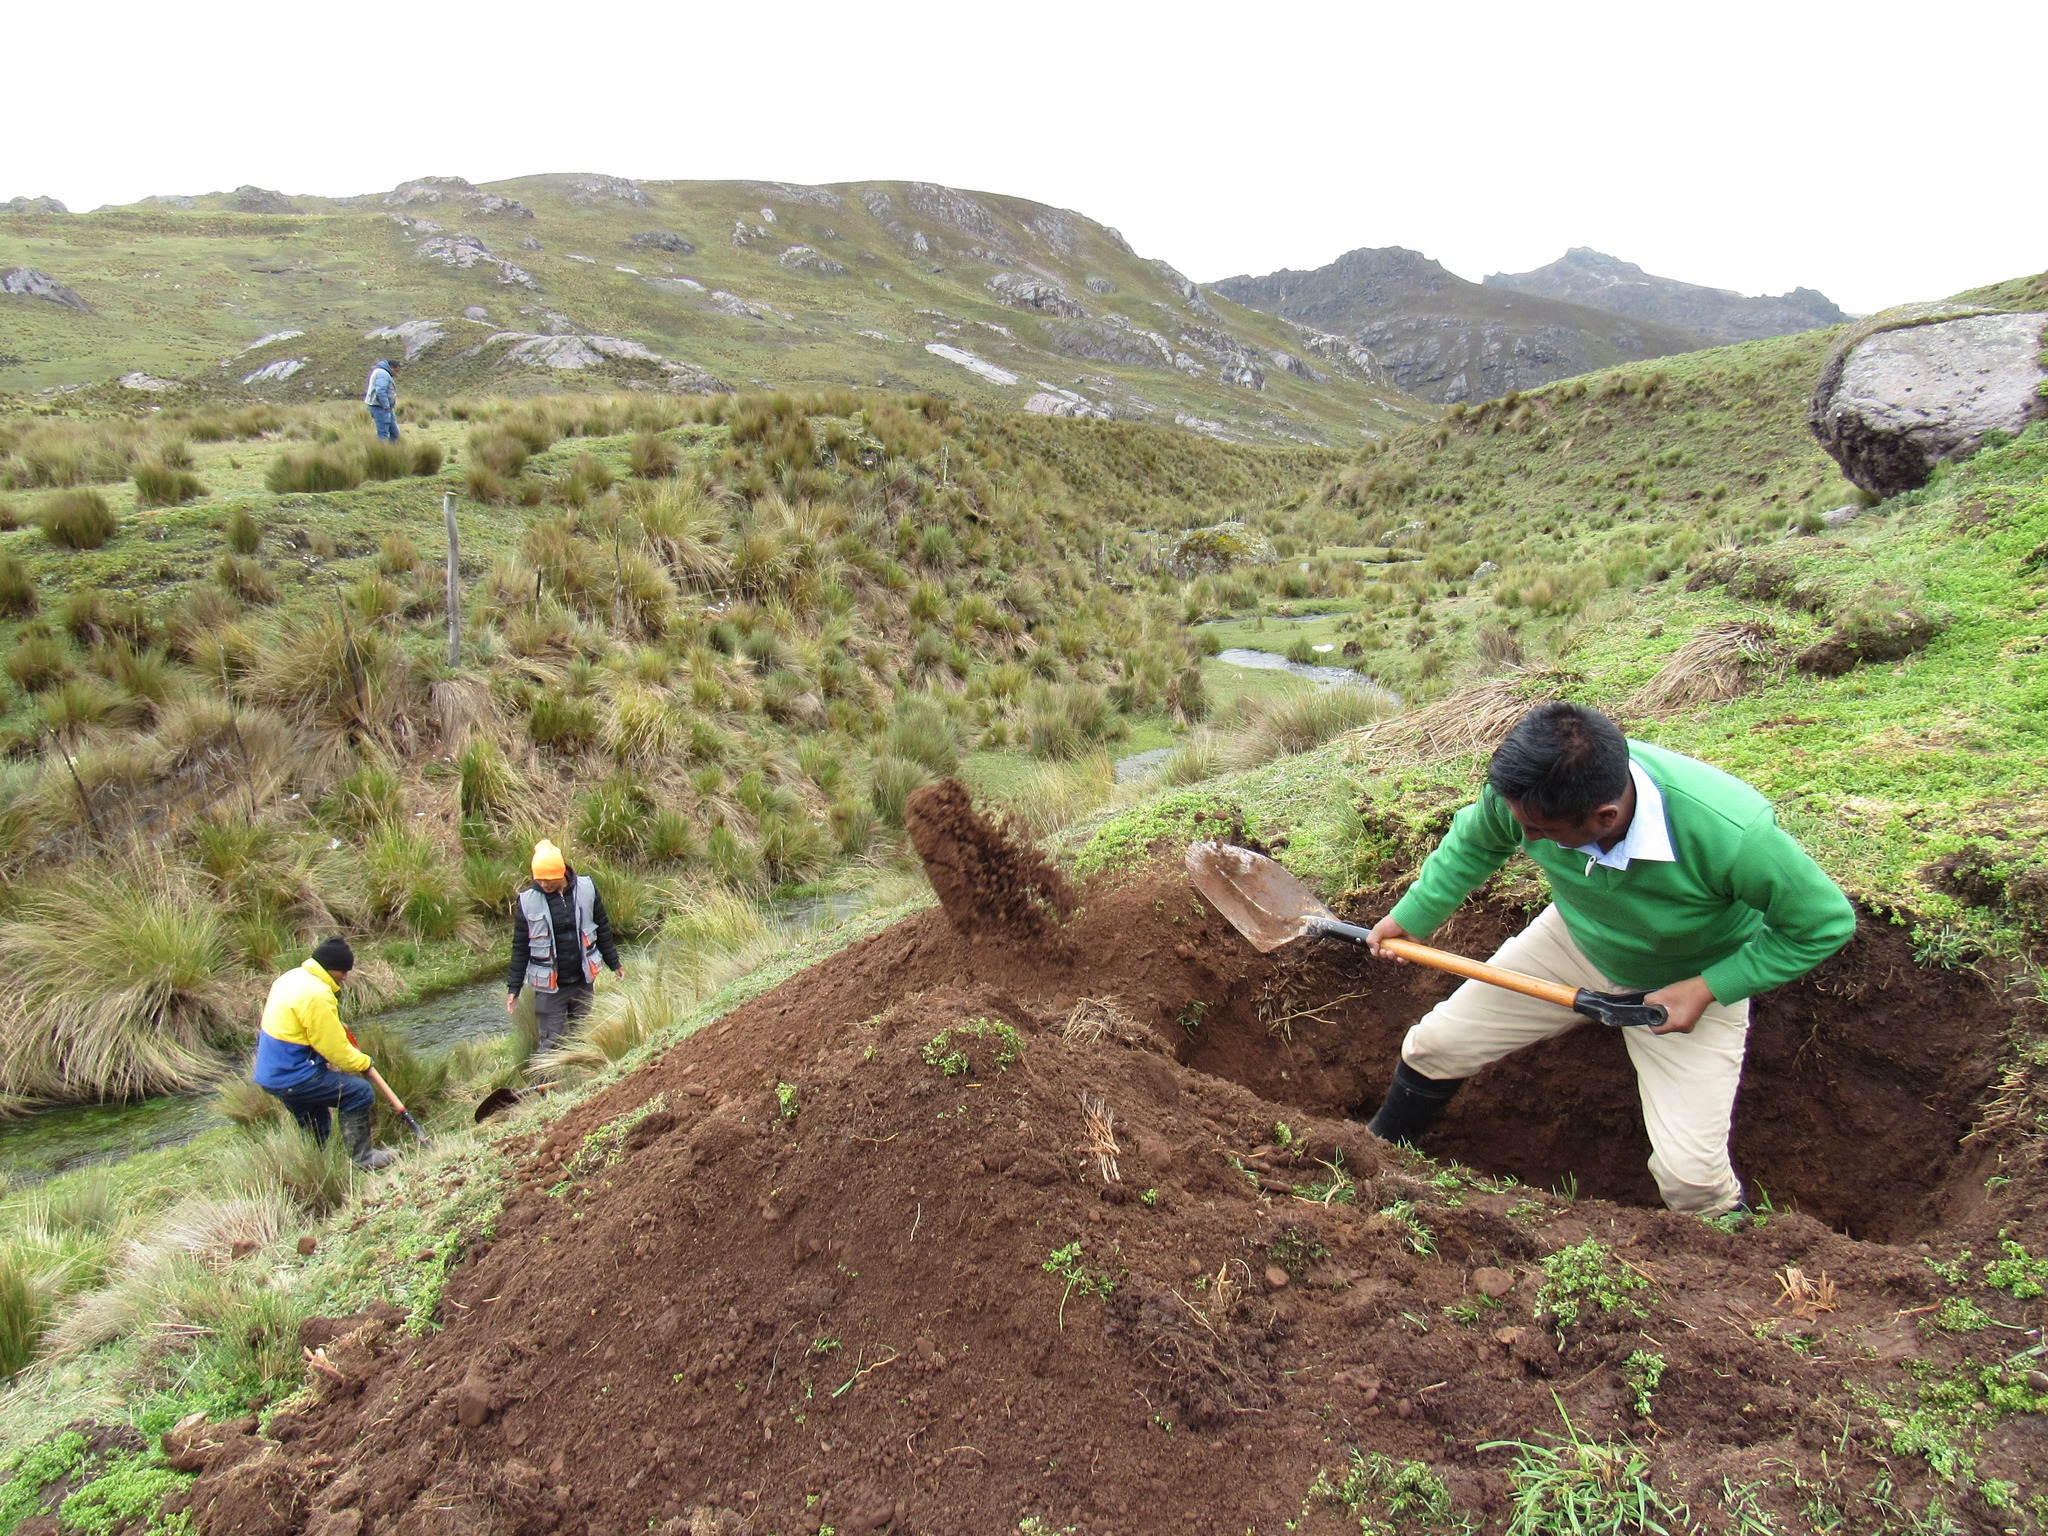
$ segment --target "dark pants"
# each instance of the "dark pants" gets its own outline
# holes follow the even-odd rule
[[[399,436],[394,410],[381,409],[376,407],[370,407],[378,439],[396,442]]]
[[[265,1088],[281,1101],[302,1128],[312,1133],[317,1140],[324,1143],[331,1127],[331,1110],[338,1108],[344,1111],[367,1109],[374,1103],[375,1092],[366,1076],[339,1073],[325,1068],[320,1077],[287,1089]]]
[[[587,1015],[594,1000],[594,988],[588,984],[562,984],[553,992],[537,991],[535,995],[539,1050],[547,1050],[560,1043],[575,1023]]]

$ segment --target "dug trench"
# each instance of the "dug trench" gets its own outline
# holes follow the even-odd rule
[[[810,1532],[1256,1532],[1357,1530],[1359,1512],[1309,1491],[1354,1450],[1428,1464],[1461,1510],[1497,1522],[1510,1496],[1501,1441],[1540,1438],[1566,1412],[1582,1433],[1656,1435],[1659,1483],[1679,1495],[1757,1481],[1766,1462],[1814,1480],[1892,1477],[1876,1421],[1834,1405],[1911,1388],[1907,1368],[1961,1369],[1963,1345],[1915,1324],[1942,1293],[1911,1239],[1973,1229],[1978,1168],[1963,1146],[2007,1019],[1981,981],[1911,966],[1898,931],[1870,920],[1835,962],[1758,1003],[1735,1148],[1779,1213],[1733,1234],[1654,1207],[1621,1044],[1587,1026],[1477,1078],[1428,1141],[1442,1168],[1374,1142],[1354,1117],[1377,1102],[1404,1029],[1449,983],[1337,948],[1258,956],[1199,900],[1171,860],[1076,890],[944,794],[921,801],[912,826],[945,904],[862,941],[746,1004],[512,1147],[519,1172],[493,1231],[471,1234],[433,1329],[416,1336],[394,1312],[309,1324],[309,1391],[254,1435],[245,1421],[173,1449],[203,1475],[189,1497],[200,1530],[243,1533]],[[1597,1237],[1609,1286],[1570,1323],[1538,1297],[1544,1256]],[[1983,1438],[1979,1475],[2029,1481],[2048,1456],[2041,1414],[2019,1414]],[[1482,954],[1527,916],[1482,896],[1437,939]],[[1656,1348],[1665,1370],[1646,1419],[1622,1375],[1631,1353]],[[1825,1305],[1788,1298],[1789,1270],[1829,1277]],[[1372,916],[1391,892],[1367,892],[1347,905]],[[1970,1529],[2003,1528],[1972,1503]]]

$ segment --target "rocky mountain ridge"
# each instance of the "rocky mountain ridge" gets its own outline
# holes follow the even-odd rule
[[[1483,285],[1579,304],[1638,319],[1677,326],[1718,342],[1750,340],[1844,323],[1849,317],[1823,293],[1802,286],[1782,295],[1751,296],[1647,274],[1641,267],[1586,247],[1574,247],[1552,264],[1520,274],[1493,273],[1483,278]]]
[[[1772,329],[1752,329],[1743,335],[1779,334],[1834,322],[1821,316],[1834,307],[1822,296],[1803,289],[1780,300],[1754,301],[1663,279],[1643,278],[1646,308],[1660,304],[1679,319],[1624,312],[1611,306],[1632,301],[1636,291],[1622,277],[1641,270],[1602,256],[1606,269],[1584,261],[1571,266],[1569,283],[1559,272],[1571,259],[1526,276],[1536,286],[1527,291],[1509,285],[1518,279],[1471,283],[1416,250],[1390,247],[1354,249],[1322,268],[1237,276],[1209,285],[1211,291],[1320,334],[1335,334],[1370,353],[1396,388],[1442,403],[1491,398],[1594,369],[1691,351],[1714,343],[1699,327],[1702,315],[1730,316],[1716,323],[1765,326],[1773,314],[1788,320]],[[1538,291],[1544,284],[1575,287],[1570,295]],[[1607,296],[1603,305],[1576,296],[1579,290]],[[1603,285],[1592,278],[1603,270],[1618,275]],[[1718,296],[1718,309],[1696,295]]]

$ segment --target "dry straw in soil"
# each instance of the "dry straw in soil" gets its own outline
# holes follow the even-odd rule
[[[1659,715],[1729,700],[1751,690],[1759,679],[1782,660],[1783,653],[1769,625],[1748,621],[1737,621],[1706,628],[1687,641],[1630,700],[1630,712],[1640,715]]]
[[[1392,755],[1422,760],[1443,759],[1492,750],[1531,706],[1563,697],[1579,679],[1573,674],[1552,668],[1516,667],[1459,690],[1426,707],[1361,729],[1349,738],[1354,757]]]

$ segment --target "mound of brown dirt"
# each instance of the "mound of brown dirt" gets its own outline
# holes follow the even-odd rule
[[[1846,1389],[1909,1393],[1908,1355],[1959,1366],[1963,1344],[1915,1328],[1944,1292],[1918,1254],[1857,1242],[1797,1213],[1733,1236],[1661,1210],[1545,1195],[1467,1170],[1445,1176],[1373,1142],[1344,1112],[1377,1101],[1402,1027],[1449,983],[1419,969],[1369,966],[1347,949],[1256,956],[1167,868],[1087,892],[1084,918],[1006,946],[925,913],[811,968],[565,1116],[528,1155],[497,1232],[449,1281],[438,1333],[414,1339],[375,1317],[328,1329],[316,1403],[283,1418],[299,1481],[263,1495],[310,1531],[392,1532],[1061,1532],[1337,1532],[1358,1520],[1304,1500],[1320,1468],[1340,1469],[1352,1447],[1431,1464],[1466,1512],[1504,1515],[1510,1455],[1480,1445],[1557,1430],[1559,1403],[1586,1434],[1644,1433],[1621,1369],[1634,1351],[1663,1355],[1653,1458],[1660,1485],[1698,1492],[1750,1481],[1788,1523],[1794,1506],[1772,1466],[1869,1483],[1889,1442]],[[1907,1231],[1938,1207],[1997,1020],[1982,988],[1939,974],[1889,970],[1891,935],[1871,930],[1855,955],[1760,1007],[1754,1084],[1742,1103],[1745,1166],[1788,1158],[1775,1198],[1865,1202]],[[1586,1028],[1475,1081],[1444,1124],[1463,1161],[1538,1174],[1563,1159],[1581,1184],[1640,1177],[1640,1130],[1614,1092],[1620,1043]],[[1610,1246],[1631,1307],[1559,1327],[1538,1302],[1544,1256],[1591,1237]],[[1983,1439],[1981,1475],[2028,1478],[2042,1448],[2022,1415]],[[1479,953],[1519,916],[1478,902],[1441,939]],[[1833,1282],[1832,1310],[1785,1302],[1786,1267]],[[1848,1168],[1904,1195],[1849,1190]]]
[[[906,806],[906,828],[945,913],[960,934],[994,939],[1039,937],[1075,909],[1073,896],[1060,871],[1028,845],[1012,841],[974,809],[966,787],[950,777],[914,791]]]

